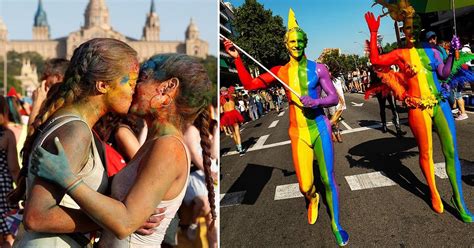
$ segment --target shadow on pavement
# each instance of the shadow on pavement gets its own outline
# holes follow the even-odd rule
[[[372,140],[362,143],[353,147],[348,151],[349,155],[345,155],[351,167],[361,167],[371,169],[382,172],[386,176],[406,190],[417,196],[424,201],[431,207],[430,191],[428,186],[414,175],[410,169],[402,164],[401,160],[419,155],[419,151],[408,151],[411,149],[417,147],[416,140],[413,138],[405,138],[401,139],[393,138],[381,138],[383,139]],[[447,201],[443,200],[442,199],[445,210],[449,212],[459,219],[457,212]]]
[[[245,191],[245,194],[241,204],[254,205],[261,193],[263,189],[270,179],[274,168],[269,166],[254,164],[248,164],[242,173],[233,184],[226,193],[226,195],[220,202],[226,202],[226,196],[233,192],[240,192]]]
[[[242,147],[245,151],[246,150],[256,143],[256,142],[258,139],[252,136],[253,137],[250,137],[246,140],[242,142]]]
[[[220,149],[220,152],[221,156],[231,151],[231,148],[224,148]]]
[[[474,172],[473,174],[474,168],[474,162],[462,159],[460,159],[461,167],[462,167],[462,171],[467,171],[471,172],[468,174],[470,175],[462,176],[462,180],[467,184],[470,186],[474,186]]]
[[[419,197],[431,206],[431,202],[429,194],[429,190],[428,186],[417,178],[410,169],[402,164],[401,160],[409,157],[418,156],[418,151],[408,151],[417,146],[415,138],[405,138],[401,140],[396,138],[383,138],[381,139],[371,140],[352,147],[348,152],[350,154],[345,156],[351,167],[361,167],[371,169],[382,172],[386,176],[406,190]]]

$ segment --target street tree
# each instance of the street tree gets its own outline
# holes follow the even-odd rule
[[[236,9],[235,14],[235,18],[233,25],[239,35],[233,39],[235,43],[268,68],[286,63],[288,61],[288,57],[284,44],[283,39],[286,29],[283,24],[283,19],[279,16],[274,16],[271,10],[266,10],[263,5],[254,0],[246,0],[243,5]],[[256,65],[249,59],[242,56],[250,68],[256,69]]]

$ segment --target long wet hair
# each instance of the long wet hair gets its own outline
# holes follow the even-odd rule
[[[181,54],[162,54],[153,56],[141,66],[139,76],[139,81],[145,81],[151,79],[158,83],[165,81],[174,77],[178,78],[180,83],[178,94],[174,100],[175,102],[177,114],[184,125],[193,123],[200,132],[201,144],[206,186],[208,190],[208,195],[213,222],[216,218],[215,203],[215,196],[213,182],[211,175],[211,156],[210,151],[211,145],[210,134],[210,124],[211,120],[209,108],[212,98],[216,93],[211,90],[212,86],[206,70],[201,63],[189,56]]]
[[[26,183],[25,179],[28,173],[29,157],[32,151],[34,142],[38,136],[39,131],[42,127],[59,108],[78,102],[96,93],[96,81],[111,82],[120,77],[124,72],[128,71],[137,54],[135,50],[125,43],[116,39],[104,38],[97,38],[85,42],[75,49],[69,66],[65,74],[63,82],[53,94],[48,94],[47,98],[43,104],[36,118],[28,130],[28,135],[25,141],[22,151],[22,163],[23,167],[20,171],[18,187],[11,193],[9,198],[11,202],[16,202],[22,199],[26,190]]]

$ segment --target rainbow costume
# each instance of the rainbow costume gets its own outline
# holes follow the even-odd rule
[[[453,57],[452,52],[444,64],[439,52],[427,43],[423,43],[421,47],[397,49],[387,54],[379,55],[376,43],[377,32],[381,19],[375,19],[372,13],[368,12],[365,16],[371,33],[370,50],[370,59],[372,64],[379,66],[397,65],[400,69],[400,73],[387,74],[382,78],[383,82],[389,85],[399,100],[405,101],[409,107],[408,117],[410,126],[419,147],[419,160],[420,166],[430,188],[432,207],[435,212],[442,214],[444,207],[435,184],[432,137],[432,125],[435,125],[442,146],[442,150],[446,160],[446,169],[453,191],[452,203],[457,210],[463,222],[472,222],[474,217],[467,209],[462,192],[461,171],[457,147],[455,123],[448,103],[444,98],[444,90],[440,82],[440,78],[448,78],[451,72]]]
[[[347,244],[349,236],[339,224],[339,202],[338,191],[334,176],[334,149],[331,134],[331,126],[322,108],[338,105],[338,96],[331,80],[327,69],[325,65],[310,61],[305,57],[303,51],[306,46],[306,35],[297,25],[292,10],[290,9],[287,37],[287,47],[290,54],[290,62],[282,66],[273,67],[271,71],[299,94],[304,96],[300,98],[288,91],[290,124],[289,129],[294,166],[296,171],[300,189],[309,202],[308,209],[308,223],[315,224],[318,214],[319,196],[314,185],[313,160],[317,159],[319,171],[325,188],[325,196],[330,210],[332,230],[339,245]],[[251,90],[265,88],[277,80],[269,73],[260,74],[257,78],[253,78],[246,69],[240,57],[236,57],[235,62],[240,80],[246,89]],[[302,32],[304,36],[303,44],[299,44],[300,48],[297,48]],[[327,97],[321,99],[321,90],[325,91]],[[301,55],[297,58],[293,56],[292,51]],[[297,45],[292,47],[291,42]]]

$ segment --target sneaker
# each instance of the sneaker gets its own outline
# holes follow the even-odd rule
[[[462,120],[468,119],[468,115],[465,113],[466,114],[462,114],[455,118],[455,120],[459,121]]]
[[[452,109],[452,111],[450,111],[454,114],[457,114],[459,111],[457,108],[456,109]]]

